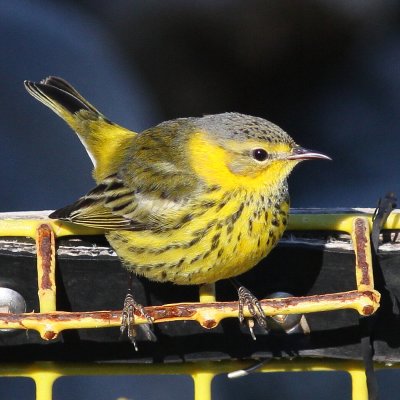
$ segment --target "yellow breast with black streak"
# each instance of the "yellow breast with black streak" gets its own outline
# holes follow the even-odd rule
[[[267,255],[279,239],[285,229],[289,204],[285,201],[273,204],[263,196],[238,191],[222,195],[222,201],[218,202],[212,199],[205,200],[202,207],[180,224],[158,232],[150,231],[114,231],[107,233],[107,237],[125,264],[127,268],[152,280],[161,281],[169,281],[179,284],[193,284],[208,283],[240,274],[251,268]]]

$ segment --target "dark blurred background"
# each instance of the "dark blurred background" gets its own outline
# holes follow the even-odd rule
[[[378,198],[388,190],[399,192],[400,184],[397,177],[399,136],[398,112],[400,101],[400,48],[399,3],[394,1],[350,1],[306,0],[299,2],[285,1],[134,1],[64,0],[56,3],[49,1],[2,1],[0,5],[1,81],[0,104],[0,125],[2,140],[0,151],[0,167],[3,191],[0,201],[0,210],[54,209],[74,200],[93,186],[90,175],[91,164],[80,142],[59,118],[26,94],[22,84],[23,79],[39,80],[50,74],[61,76],[69,81],[112,120],[138,131],[167,119],[230,111],[237,111],[267,118],[285,129],[303,146],[326,152],[333,158],[333,162],[307,162],[296,169],[290,179],[292,206],[375,206]]]
[[[154,1],[93,0],[21,1],[1,0],[0,5],[0,43],[1,49],[0,82],[0,170],[2,185],[0,211],[54,209],[73,201],[92,187],[90,161],[78,139],[58,117],[27,94],[22,83],[24,79],[39,80],[49,75],[61,76],[71,82],[86,97],[111,119],[137,132],[167,119],[230,111],[237,111],[267,118],[281,126],[301,145],[327,153],[333,158],[332,162],[312,161],[299,166],[289,179],[293,207],[375,207],[378,198],[390,190],[400,193],[398,170],[400,87],[400,4],[396,1],[306,0],[300,1],[186,1],[182,0]]]

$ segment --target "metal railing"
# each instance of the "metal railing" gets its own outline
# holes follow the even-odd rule
[[[39,312],[15,314],[4,312],[0,314],[0,329],[15,329],[36,330],[44,340],[53,340],[65,329],[118,327],[121,322],[122,311],[67,312],[56,310],[56,298],[57,294],[55,281],[56,259],[56,242],[59,237],[103,234],[100,231],[46,218],[43,213],[34,213],[30,216],[16,213],[2,213],[0,217],[0,237],[29,237],[36,240]],[[374,288],[370,234],[372,223],[372,212],[366,213],[360,210],[351,213],[299,212],[290,215],[288,230],[293,231],[321,230],[346,232],[351,235],[355,256],[355,267],[356,287],[350,291],[300,297],[261,299],[261,305],[266,315],[298,314],[345,309],[352,309],[365,316],[373,314],[379,307],[380,295]],[[36,399],[41,400],[48,400],[52,398],[52,384],[58,377],[70,375],[166,374],[187,374],[193,376],[196,400],[211,400],[211,381],[215,375],[232,371],[245,367],[248,363],[235,361],[215,363],[211,362],[159,365],[83,364],[78,366],[57,362],[36,362],[28,364],[0,364],[0,376],[29,376],[36,382]],[[238,317],[238,302],[216,302],[214,285],[206,285],[201,288],[198,302],[146,307],[146,311],[156,323],[181,320],[197,321],[204,328],[211,329],[217,326],[223,318]],[[261,367],[259,372],[298,371],[346,371],[351,375],[353,400],[367,400],[367,390],[363,365],[357,361],[314,360],[304,359],[293,361],[273,361]],[[394,212],[389,217],[383,229],[400,230],[400,213]],[[146,319],[139,315],[134,317],[137,324],[146,323]],[[250,316],[245,309],[245,318]]]

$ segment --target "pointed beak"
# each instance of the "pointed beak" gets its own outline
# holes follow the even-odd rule
[[[300,160],[319,159],[332,160],[329,156],[325,155],[325,154],[310,150],[298,146],[293,149],[292,154],[286,157],[286,159],[291,160],[297,160],[302,161]]]

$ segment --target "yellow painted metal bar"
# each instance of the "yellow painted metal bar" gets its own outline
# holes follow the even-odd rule
[[[11,329],[19,329],[34,330],[38,332],[43,339],[48,340],[55,339],[61,331],[68,329],[101,328],[117,326],[121,326],[121,316],[122,312],[103,311],[78,313],[62,312],[57,311],[50,313],[30,313],[18,314],[0,313],[0,328]],[[137,322],[146,323],[143,319]]]
[[[215,284],[213,283],[211,284],[204,284],[199,286],[199,297],[200,303],[211,303],[216,301],[216,295]]]
[[[233,361],[162,364],[138,364],[104,363],[106,364],[40,362],[15,364],[11,363],[0,363],[0,375],[4,377],[28,377],[33,378],[37,386],[37,400],[50,400],[52,388],[54,381],[61,376],[126,375],[153,375],[162,374],[173,375],[180,374],[193,376],[195,390],[195,400],[211,400],[211,387],[212,379],[217,375],[247,368],[253,362]],[[368,400],[365,372],[361,361],[351,361],[332,359],[296,359],[294,360],[273,360],[261,367],[258,372],[262,373],[289,372],[336,371],[343,371],[350,374],[352,382],[352,400]],[[376,363],[375,368],[380,369],[398,369],[400,364],[388,365]]]
[[[36,238],[36,233],[38,226],[45,224],[49,225],[52,229],[57,237],[84,235],[100,235],[104,233],[104,231],[87,227],[51,219],[16,219],[11,218],[7,219],[0,219],[0,236],[19,236]]]
[[[200,370],[197,372],[191,374],[194,382],[194,400],[212,400],[212,381],[215,375],[215,373],[206,370]]]
[[[354,217],[366,217],[371,228],[372,224],[372,213],[363,213],[356,211],[354,213],[340,214],[310,214],[306,213],[302,214],[289,214],[288,230],[311,230],[334,231],[339,231],[351,233],[353,226]],[[392,212],[389,216],[383,228],[384,229],[400,229],[400,212]]]
[[[51,362],[41,361],[29,363],[0,363],[0,375],[4,377],[28,377],[38,376],[43,373],[54,374],[55,378],[63,376],[126,375],[134,374],[137,375],[155,375],[160,374],[173,375],[180,374],[193,376],[202,372],[210,373],[214,375],[233,372],[234,371],[247,368],[255,362],[253,361],[246,361],[226,360],[228,361],[208,362],[193,362],[158,364],[87,363],[83,363]],[[338,371],[360,371],[364,372],[362,361],[319,358],[297,358],[293,360],[273,360],[262,366],[256,371],[262,373],[287,372]],[[400,369],[400,364],[387,365],[379,363],[375,363],[375,369]]]
[[[83,235],[100,235],[104,233],[104,230],[90,228],[73,224],[67,222],[44,218],[45,219],[17,219],[9,217],[0,219],[0,236],[23,236],[35,238],[37,226],[43,223],[50,225],[55,233],[56,237]],[[292,213],[289,217],[288,230],[315,230],[351,232],[354,218],[359,217],[363,217],[367,218],[370,226],[372,225],[372,213],[363,213],[357,210],[353,213],[334,214],[318,213]],[[400,229],[400,212],[393,212],[388,218],[383,229]]]
[[[365,370],[361,367],[357,368],[352,368],[346,372],[350,374],[352,382],[352,400],[368,400],[369,396],[368,395],[368,390],[365,372]]]
[[[373,217],[369,215],[356,213],[354,214],[290,214],[288,222],[287,230],[313,230],[334,231],[351,232],[354,218],[358,216],[366,216],[370,219]]]
[[[52,400],[53,396],[53,385],[56,380],[63,375],[50,371],[44,371],[42,372],[37,372],[30,375],[30,377],[34,380],[36,388],[36,400]]]
[[[122,311],[96,311],[94,312],[71,312],[33,313],[16,314],[0,313],[0,328],[17,329],[30,329],[38,331],[43,339],[49,340],[54,339],[61,331],[66,329],[115,327],[120,326]],[[260,300],[260,304],[266,315],[293,314],[302,314],[314,312],[348,309],[354,309],[363,315],[371,315],[379,305],[379,293],[375,291],[364,292],[350,291],[346,292],[312,296],[269,299]],[[238,312],[238,301],[234,302],[202,303],[183,303],[149,307],[145,307],[146,311],[153,319],[155,323],[185,320],[195,320],[208,329],[216,327],[222,319],[233,317],[237,318]],[[134,318],[136,323],[148,323],[147,319],[139,315]],[[244,317],[252,317],[246,307],[244,311]]]
[[[162,374],[171,375],[181,374],[193,376],[195,388],[195,400],[211,400],[211,386],[212,380],[216,375],[246,369],[252,362],[238,361],[222,361],[220,362],[206,362],[171,364],[111,364],[69,363],[37,362],[29,364],[0,364],[0,369],[2,377],[31,377],[37,384],[37,400],[50,400],[51,389],[55,380],[61,376],[126,375],[158,375]],[[352,382],[352,400],[368,400],[368,394],[364,369],[361,361],[350,361],[330,359],[296,359],[291,361],[285,360],[274,360],[262,366],[257,372],[263,373],[286,372],[340,371],[349,372]],[[376,368],[387,369],[400,368],[396,364],[388,367],[382,364],[376,363]]]

